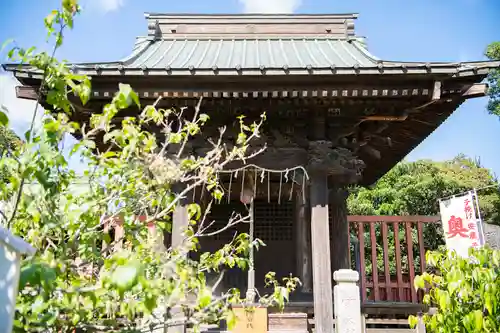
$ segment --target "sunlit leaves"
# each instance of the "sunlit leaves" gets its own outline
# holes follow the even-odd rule
[[[212,291],[206,288],[202,288],[200,292],[199,290],[198,297],[198,303],[200,308],[204,308],[208,306],[211,303],[212,299]]]
[[[235,314],[232,310],[227,310],[225,317],[227,325],[229,331],[233,330],[237,322],[237,318]]]
[[[126,84],[120,83],[118,88],[118,92],[116,93],[114,98],[113,101],[117,108],[122,109],[126,108],[134,104],[138,107],[140,107],[140,104],[139,99],[137,94],[132,88],[129,84]]]
[[[110,281],[113,285],[117,287],[118,291],[123,294],[123,293],[132,289],[138,282],[142,269],[141,265],[137,262],[127,262],[126,264],[117,266],[113,271],[111,276]]]
[[[26,264],[21,270],[19,282],[19,289],[21,290],[28,286],[35,288],[40,286],[51,287],[57,277],[57,273],[55,269],[47,264],[43,262],[38,262],[34,261]]]
[[[86,105],[90,98],[91,90],[91,84],[89,78],[84,78],[81,83],[77,84],[73,83],[73,80],[68,80],[68,85],[73,88],[74,92],[78,95],[81,101],[82,105]]]
[[[9,117],[8,119],[7,113],[8,113],[6,108],[2,105],[0,105],[0,126],[7,126],[9,122]]]
[[[425,291],[424,303],[437,308],[437,312],[433,315],[425,315],[423,319],[429,331],[446,333],[465,332],[498,332],[499,326],[497,317],[499,312],[500,286],[499,266],[491,258],[498,257],[498,251],[486,247],[470,250],[470,258],[464,258],[449,252],[428,252],[426,257],[431,269],[437,273],[432,274],[426,273],[415,278],[415,286]],[[410,325],[416,325],[416,317],[409,317]]]
[[[491,71],[487,79],[489,84],[488,95],[489,95],[488,110],[490,113],[495,115],[500,116],[500,68],[495,70]],[[485,54],[490,60],[500,60],[500,42],[498,41],[490,44],[487,48]]]
[[[202,154],[195,154],[189,141],[202,133],[209,116],[196,110],[194,118],[183,116],[185,109],[161,109],[161,99],[142,108],[138,95],[129,84],[119,84],[113,98],[100,110],[93,110],[89,123],[79,125],[71,120],[79,117],[73,112],[89,102],[92,95],[90,78],[76,73],[49,53],[15,47],[11,52],[12,60],[22,62],[43,76],[42,89],[44,102],[51,106],[40,128],[26,133],[26,142],[19,145],[4,145],[0,168],[7,168],[6,181],[0,182],[0,200],[4,201],[7,214],[12,217],[12,230],[38,249],[36,256],[23,264],[17,301],[15,332],[52,330],[62,332],[98,326],[110,331],[146,329],[163,324],[165,309],[182,307],[190,324],[215,323],[225,319],[233,326],[236,319],[231,309],[232,305],[246,303],[237,289],[215,294],[206,273],[220,274],[228,268],[246,269],[251,266],[249,255],[251,249],[256,250],[265,243],[258,239],[251,241],[248,234],[241,233],[213,252],[201,253],[197,261],[187,255],[189,251],[203,251],[199,239],[222,232],[212,228],[205,209],[197,204],[188,204],[187,213],[190,222],[183,232],[183,241],[175,247],[166,248],[162,241],[163,231],[171,232],[173,212],[202,187],[212,200],[222,200],[226,194],[218,174],[228,163],[247,158],[246,150],[251,139],[258,137],[262,121],[248,124],[240,117],[240,140],[227,146],[224,137],[210,138],[211,147]],[[73,27],[74,15],[80,11],[76,0],[62,0],[62,9],[50,13],[44,23],[57,49],[63,41],[63,28]],[[259,301],[266,306],[284,306],[300,281],[292,277],[279,278],[271,273],[265,281],[275,291],[268,295],[261,295]],[[85,165],[81,176],[69,167],[67,150],[70,156],[83,156]],[[248,216],[235,214],[228,221],[225,230],[248,220]],[[80,141],[66,150],[65,138],[77,132]]]
[[[416,327],[418,323],[418,317],[414,316],[415,315],[410,315],[408,319],[408,320],[410,327]]]

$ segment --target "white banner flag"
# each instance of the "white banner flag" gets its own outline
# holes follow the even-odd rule
[[[455,250],[457,254],[464,257],[468,257],[468,249],[471,247],[479,247],[483,245],[482,229],[481,222],[476,215],[476,209],[474,203],[473,192],[470,192],[465,195],[453,197],[445,200],[440,200],[440,208],[441,218],[446,244],[448,250]]]

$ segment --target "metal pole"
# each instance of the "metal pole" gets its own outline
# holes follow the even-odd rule
[[[256,294],[255,289],[255,281],[254,258],[254,251],[253,247],[254,235],[254,198],[252,198],[250,203],[249,214],[250,218],[249,235],[249,240],[251,245],[249,255],[249,267],[247,281],[247,286],[246,299],[248,303],[254,303]]]
[[[481,244],[482,247],[485,243],[483,226],[479,203],[477,192],[477,191],[475,188],[473,191],[475,199],[477,212],[477,219],[479,220],[477,224],[479,228],[479,233]]]
[[[470,190],[468,191],[459,193],[444,197],[438,199],[438,201],[441,200],[441,201],[444,200],[454,197],[469,193],[470,191]],[[499,187],[500,189],[500,183],[494,183],[496,184],[485,186],[480,188],[474,189],[475,192],[478,191],[495,187]]]
[[[355,256],[355,268],[358,272],[361,278],[362,275],[361,268],[361,260],[360,253],[359,240],[355,237],[351,237],[351,241],[353,245],[353,248]],[[363,297],[363,293],[362,291],[364,287],[363,280],[364,279],[360,278],[359,285],[360,299],[362,303],[364,301]],[[364,235],[361,236],[364,237]]]

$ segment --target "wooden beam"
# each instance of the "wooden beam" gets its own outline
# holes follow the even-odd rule
[[[435,81],[432,95],[432,100],[435,101],[439,100],[441,97],[441,89],[442,85],[441,81]]]
[[[471,98],[482,97],[486,95],[488,90],[488,85],[484,83],[477,83],[479,84],[474,84],[467,89],[462,95],[462,97],[467,98]]]
[[[34,100],[38,100],[38,94],[36,88],[29,86],[17,86],[15,87],[16,91],[16,97],[21,99]]]
[[[296,257],[297,273],[302,283],[302,292],[307,293],[312,293],[312,272],[310,240],[309,238],[310,234],[310,230],[308,225],[310,214],[308,210],[309,206],[309,193],[303,193],[299,190],[295,202],[295,217],[296,239]]]
[[[362,121],[379,121],[394,122],[398,122],[405,121],[408,117],[408,115],[396,116],[372,115],[374,116],[369,116],[363,117]]]
[[[328,191],[327,176],[326,172],[317,172],[312,174],[311,179],[310,191],[311,199],[311,233],[312,255],[313,277],[314,314],[315,318],[315,329],[316,333],[333,333],[334,321],[332,287],[332,276],[330,260],[329,222],[328,211]]]

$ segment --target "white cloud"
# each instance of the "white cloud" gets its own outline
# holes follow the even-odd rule
[[[119,9],[125,5],[125,0],[87,0],[87,4],[92,8],[100,11],[105,13],[115,11]]]
[[[29,129],[35,108],[36,104],[33,100],[17,99],[16,94],[15,87],[21,85],[15,78],[10,75],[0,75],[0,105],[4,106],[8,111],[7,115],[8,115],[10,122],[10,127],[19,135],[23,137],[25,132]],[[37,110],[36,121],[35,125],[39,125],[44,112],[43,108],[39,106]]]
[[[240,0],[244,7],[244,13],[264,13],[266,14],[277,13],[287,14],[295,12],[301,4],[301,0]]]

